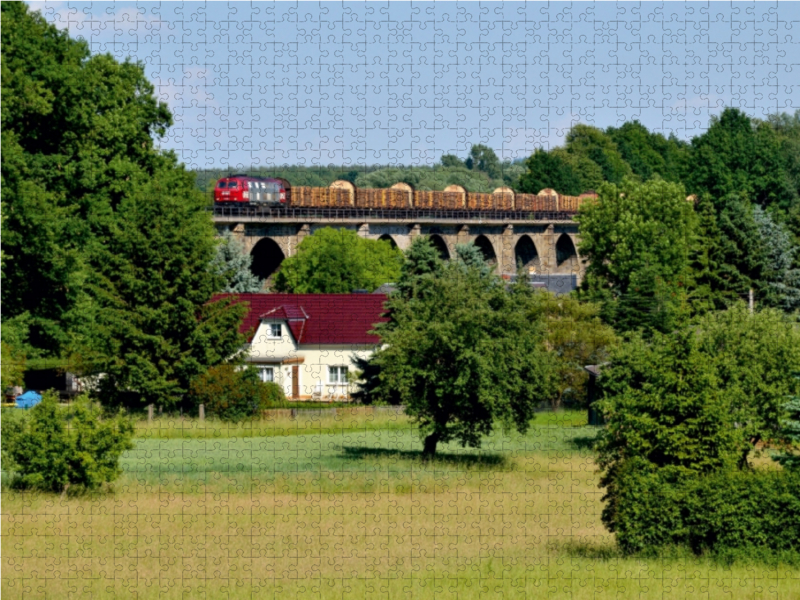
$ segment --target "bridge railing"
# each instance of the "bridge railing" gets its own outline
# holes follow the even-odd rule
[[[442,221],[465,222],[500,221],[568,221],[573,219],[575,212],[559,211],[476,210],[399,209],[364,208],[350,207],[279,207],[257,206],[216,205],[208,208],[215,218],[287,219],[291,220],[314,219],[336,220],[371,219],[408,222],[413,221]]]

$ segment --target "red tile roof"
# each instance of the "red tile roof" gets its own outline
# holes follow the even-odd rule
[[[228,297],[233,297],[249,303],[249,309],[240,328],[241,333],[251,331],[247,341],[251,340],[262,318],[276,318],[287,322],[298,344],[376,344],[380,341],[378,336],[368,334],[374,324],[389,320],[382,316],[386,295],[380,294],[279,294],[253,293],[249,294],[227,294],[215,295],[212,300]]]

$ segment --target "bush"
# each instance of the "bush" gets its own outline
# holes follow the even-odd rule
[[[643,468],[636,471],[628,471],[619,481],[617,504],[617,541],[625,553],[657,554],[663,549],[676,546],[688,547],[696,554],[709,553],[713,555],[753,557],[774,554],[800,563],[800,474],[788,471],[724,470],[703,476],[668,468],[652,471]]]
[[[259,417],[262,411],[275,403],[285,401],[284,392],[278,384],[261,382],[256,368],[250,367],[239,370],[233,365],[221,365],[209,368],[207,372],[195,378],[190,387],[189,397],[196,405],[203,404],[208,412],[225,421],[236,421]]]
[[[113,481],[120,475],[119,458],[124,451],[133,448],[132,437],[134,429],[132,423],[120,413],[112,418],[102,418],[102,411],[98,404],[91,402],[87,396],[82,396],[69,408],[58,407],[56,393],[46,392],[41,403],[32,408],[26,419],[14,419],[4,424],[2,439],[4,469],[16,472],[15,486],[54,492],[66,492],[70,485],[89,490]]]

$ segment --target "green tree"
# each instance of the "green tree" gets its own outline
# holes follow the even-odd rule
[[[464,244],[456,244],[455,249],[458,262],[466,269],[476,269],[479,274],[483,277],[488,277],[492,272],[492,268],[486,262],[482,251],[478,246],[471,242]]]
[[[554,390],[552,359],[544,347],[542,325],[528,319],[520,302],[474,268],[464,269],[453,260],[443,270],[439,277],[422,277],[415,297],[407,298],[397,294],[386,304],[392,315],[392,323],[377,325],[383,346],[372,357],[380,369],[378,385],[370,391],[373,401],[387,401],[395,395],[406,405],[406,412],[418,422],[424,439],[424,456],[433,457],[439,443],[457,439],[463,446],[479,447],[482,436],[490,434],[496,421],[522,432],[526,431],[537,404],[552,397]]]
[[[529,318],[534,321],[542,321],[545,325],[545,345],[554,354],[557,391],[552,400],[553,407],[560,407],[566,394],[577,403],[585,406],[587,396],[588,374],[584,367],[593,364],[602,364],[608,361],[612,350],[617,342],[617,337],[613,329],[600,320],[600,308],[597,304],[579,301],[575,296],[557,296],[545,291],[534,291],[525,283],[529,297],[528,310]]]
[[[655,333],[649,342],[636,333],[614,351],[600,379],[602,400],[598,404],[608,426],[600,433],[598,445],[601,484],[606,490],[603,521],[612,532],[622,525],[618,518],[619,487],[627,477],[669,468],[675,476],[700,475],[726,470],[750,468],[748,457],[761,441],[781,439],[786,395],[798,392],[798,382],[790,374],[800,367],[800,329],[779,311],[768,309],[750,315],[743,303],[728,310],[707,313],[670,335]]]
[[[566,151],[572,155],[589,159],[599,166],[605,181],[617,184],[621,183],[623,179],[631,174],[631,169],[620,154],[615,144],[609,136],[599,129],[585,124],[578,124],[572,127],[566,138]]]
[[[734,256],[743,254],[742,249],[726,236],[720,227],[714,204],[708,195],[703,195],[698,202],[696,211],[698,218],[697,233],[692,241],[691,252],[691,266],[693,273],[693,281],[687,297],[692,311],[699,314],[712,310],[722,310],[743,299],[751,282],[737,267]]]
[[[274,289],[281,292],[296,293],[349,293],[354,289],[366,289],[371,292],[384,283],[396,281],[400,274],[403,258],[402,252],[386,241],[361,238],[352,230],[325,227],[305,238],[298,246],[296,254],[284,260],[274,280]]]
[[[86,308],[88,324],[77,342],[85,369],[107,374],[99,381],[103,398],[114,403],[125,390],[138,393],[145,404],[173,405],[186,391],[192,378],[210,366],[224,362],[238,351],[244,338],[237,333],[246,308],[242,304],[231,306],[228,300],[208,302],[221,285],[221,278],[208,268],[215,251],[214,228],[204,209],[204,199],[193,188],[192,175],[177,168],[163,171],[121,202],[117,209],[118,218],[111,222],[103,238],[107,241],[92,248],[92,301]]]
[[[444,265],[436,249],[428,236],[417,236],[412,241],[409,247],[405,252],[400,276],[397,282],[397,291],[406,298],[410,298],[416,295],[416,291],[420,289],[422,281],[440,275]]]
[[[800,194],[800,109],[797,109],[793,115],[785,113],[777,113],[769,116],[766,121],[776,132],[780,141],[781,147],[781,153],[785,159],[785,167],[787,174],[796,193]]]
[[[27,356],[25,350],[25,343],[27,338],[29,313],[23,313],[12,319],[8,319],[3,322],[0,331],[2,338],[0,345],[2,349],[2,357],[0,361],[0,388],[4,389],[10,386],[22,386],[24,382],[24,375]]]
[[[109,54],[90,56],[86,42],[73,40],[19,2],[2,4],[2,197],[6,218],[2,224],[3,248],[7,258],[2,269],[3,322],[27,312],[31,315],[27,344],[29,353],[56,356],[63,353],[78,315],[71,315],[77,305],[85,301],[86,249],[114,216],[115,206],[135,188],[172,160],[155,149],[153,138],[164,134],[172,119],[166,105],[156,99],[153,86],[145,79],[143,65],[127,61],[119,64]]]
[[[469,155],[464,162],[465,166],[472,171],[480,171],[487,174],[492,179],[499,179],[504,175],[500,166],[500,160],[492,149],[482,144],[473,144],[469,151]]]
[[[684,290],[689,281],[690,247],[695,234],[696,220],[692,204],[686,201],[683,186],[661,180],[655,180],[641,184],[628,179],[619,187],[613,184],[605,184],[600,188],[598,201],[582,205],[578,218],[581,233],[580,254],[588,263],[582,295],[603,303],[603,317],[623,330],[640,328],[669,331],[685,311]]]
[[[571,154],[560,147],[548,152],[538,148],[525,162],[527,170],[519,179],[517,185],[520,192],[535,194],[544,189],[549,188],[566,195],[578,195],[586,191],[598,189],[603,180],[603,174],[601,168],[586,156]]]
[[[216,253],[211,264],[211,270],[225,281],[220,291],[224,293],[253,293],[261,291],[264,282],[251,271],[252,257],[244,251],[244,245],[235,238],[230,230],[225,230],[217,247]]]
[[[689,143],[680,141],[672,135],[668,138],[659,133],[651,133],[638,120],[623,123],[619,128],[611,127],[607,128],[605,133],[616,145],[621,157],[631,168],[632,172],[643,180],[647,180],[656,175],[673,182],[679,182],[686,165],[689,149]]]
[[[500,162],[495,152],[487,146],[482,144],[472,145],[469,155],[464,164],[468,169],[480,171],[487,174],[492,179],[500,179],[502,176],[502,170]]]
[[[767,123],[755,122],[743,112],[734,108],[726,108],[719,117],[713,116],[707,131],[692,140],[691,163],[692,167],[687,174],[686,185],[690,192],[696,194],[707,193],[718,200],[730,194],[743,194],[764,207],[774,204],[785,210],[797,201],[797,191],[792,184],[786,159],[782,152],[781,140],[775,129]]]
[[[800,453],[797,452],[800,447],[800,394],[788,395],[788,400],[784,406],[787,416],[784,422],[784,428],[783,433],[789,445],[789,451],[776,457],[776,460],[786,468],[800,472]],[[800,389],[800,372],[794,374],[795,379],[799,381],[795,389]]]
[[[444,264],[428,236],[416,236],[404,253],[404,259],[394,295],[409,300],[422,294],[431,292],[433,288],[426,282],[440,277],[444,269]],[[382,403],[393,405],[401,405],[402,399],[397,390],[385,389],[378,393],[381,383],[381,364],[371,357],[366,359],[353,355],[351,360],[362,374],[357,390],[352,395],[355,400],[364,404]],[[389,322],[382,324],[385,329],[393,328],[397,325],[389,311]]]
[[[731,299],[745,299],[751,287],[759,304],[789,310],[800,306],[800,270],[794,266],[798,248],[787,227],[772,216],[773,212],[752,204],[740,194],[730,194],[717,201],[719,212],[716,216],[707,198],[701,199],[698,210],[702,226],[695,240],[694,259],[697,286],[690,295],[704,298],[717,308],[730,303]]]
[[[761,274],[761,286],[764,293],[762,299],[769,306],[777,307],[789,311],[800,308],[800,268],[794,268],[794,261],[800,247],[793,242],[790,232],[782,223],[776,221],[769,212],[764,210],[761,206],[755,204],[753,217],[760,235],[760,245],[763,258],[763,270]]]
[[[451,154],[446,154],[441,157],[441,163],[443,167],[450,168],[465,168],[464,162],[456,156]]]
[[[17,485],[52,492],[66,492],[70,486],[91,490],[113,481],[121,474],[119,459],[122,453],[133,448],[132,438],[134,429],[132,423],[121,414],[105,419],[99,405],[82,396],[68,408],[59,408],[55,393],[45,393],[41,402],[31,409],[29,418],[5,422],[2,440],[4,470],[15,472]]]

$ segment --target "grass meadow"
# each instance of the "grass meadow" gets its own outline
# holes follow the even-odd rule
[[[693,599],[800,598],[800,569],[754,563],[726,565],[693,556],[647,559],[622,558],[600,520],[602,494],[590,448],[597,429],[585,426],[585,412],[540,413],[527,435],[496,433],[478,450],[444,444],[436,461],[422,462],[419,435],[404,416],[344,410],[341,415],[307,419],[282,417],[232,427],[210,420],[159,419],[137,424],[136,448],[123,456],[124,474],[106,494],[68,497],[12,491],[4,478],[2,494],[2,593],[4,598],[455,598]]]

